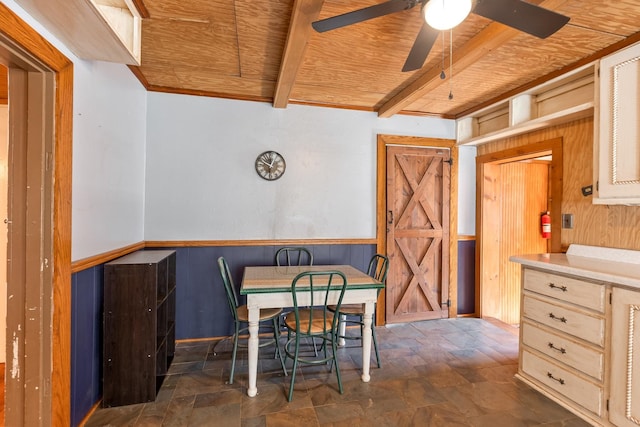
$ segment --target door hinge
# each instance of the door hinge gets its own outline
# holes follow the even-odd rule
[[[596,181],[596,191],[599,191],[599,181]]]
[[[447,307],[450,307],[451,303],[450,299],[447,299],[446,302],[443,303],[446,304]]]
[[[611,306],[612,302],[612,293],[610,293],[609,296],[609,303]]]
[[[609,411],[609,399],[607,399],[606,402],[606,410]]]
[[[443,162],[445,162],[449,164],[451,167],[453,164],[453,159],[451,158],[447,160],[443,160]]]

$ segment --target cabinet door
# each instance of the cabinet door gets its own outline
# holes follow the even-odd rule
[[[640,99],[637,95],[640,90],[640,43],[603,58],[600,63],[599,92],[599,107],[594,128],[594,180],[597,184],[594,193],[593,202],[603,204],[640,204],[640,120]]]
[[[610,421],[617,426],[622,427],[640,426],[640,347],[636,344],[640,343],[640,291],[632,291],[614,287],[612,305],[611,368]]]

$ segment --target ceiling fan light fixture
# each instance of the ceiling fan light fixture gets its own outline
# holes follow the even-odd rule
[[[470,13],[472,5],[472,0],[430,0],[425,4],[423,11],[427,24],[433,28],[441,31],[450,29],[461,23]]]

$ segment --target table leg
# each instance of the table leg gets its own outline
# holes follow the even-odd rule
[[[346,320],[347,316],[343,314],[344,315],[340,315],[339,332],[339,336],[342,337],[346,335]],[[339,338],[338,343],[339,346],[344,346],[346,342],[344,338]]]
[[[370,371],[371,349],[371,336],[372,318],[374,310],[374,302],[367,302],[365,305],[363,320],[364,325],[362,334],[362,366],[363,370],[362,377],[362,382],[370,382]]]
[[[248,351],[248,368],[249,384],[247,393],[249,397],[254,397],[257,393],[257,368],[259,344],[259,316],[260,308],[253,306],[255,307],[248,307],[249,334]]]

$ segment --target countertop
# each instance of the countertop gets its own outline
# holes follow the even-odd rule
[[[538,268],[559,273],[567,274],[600,281],[610,282],[640,289],[640,251],[628,250],[580,245],[571,245],[566,254],[560,253],[532,254],[511,256],[509,260],[526,266]]]

